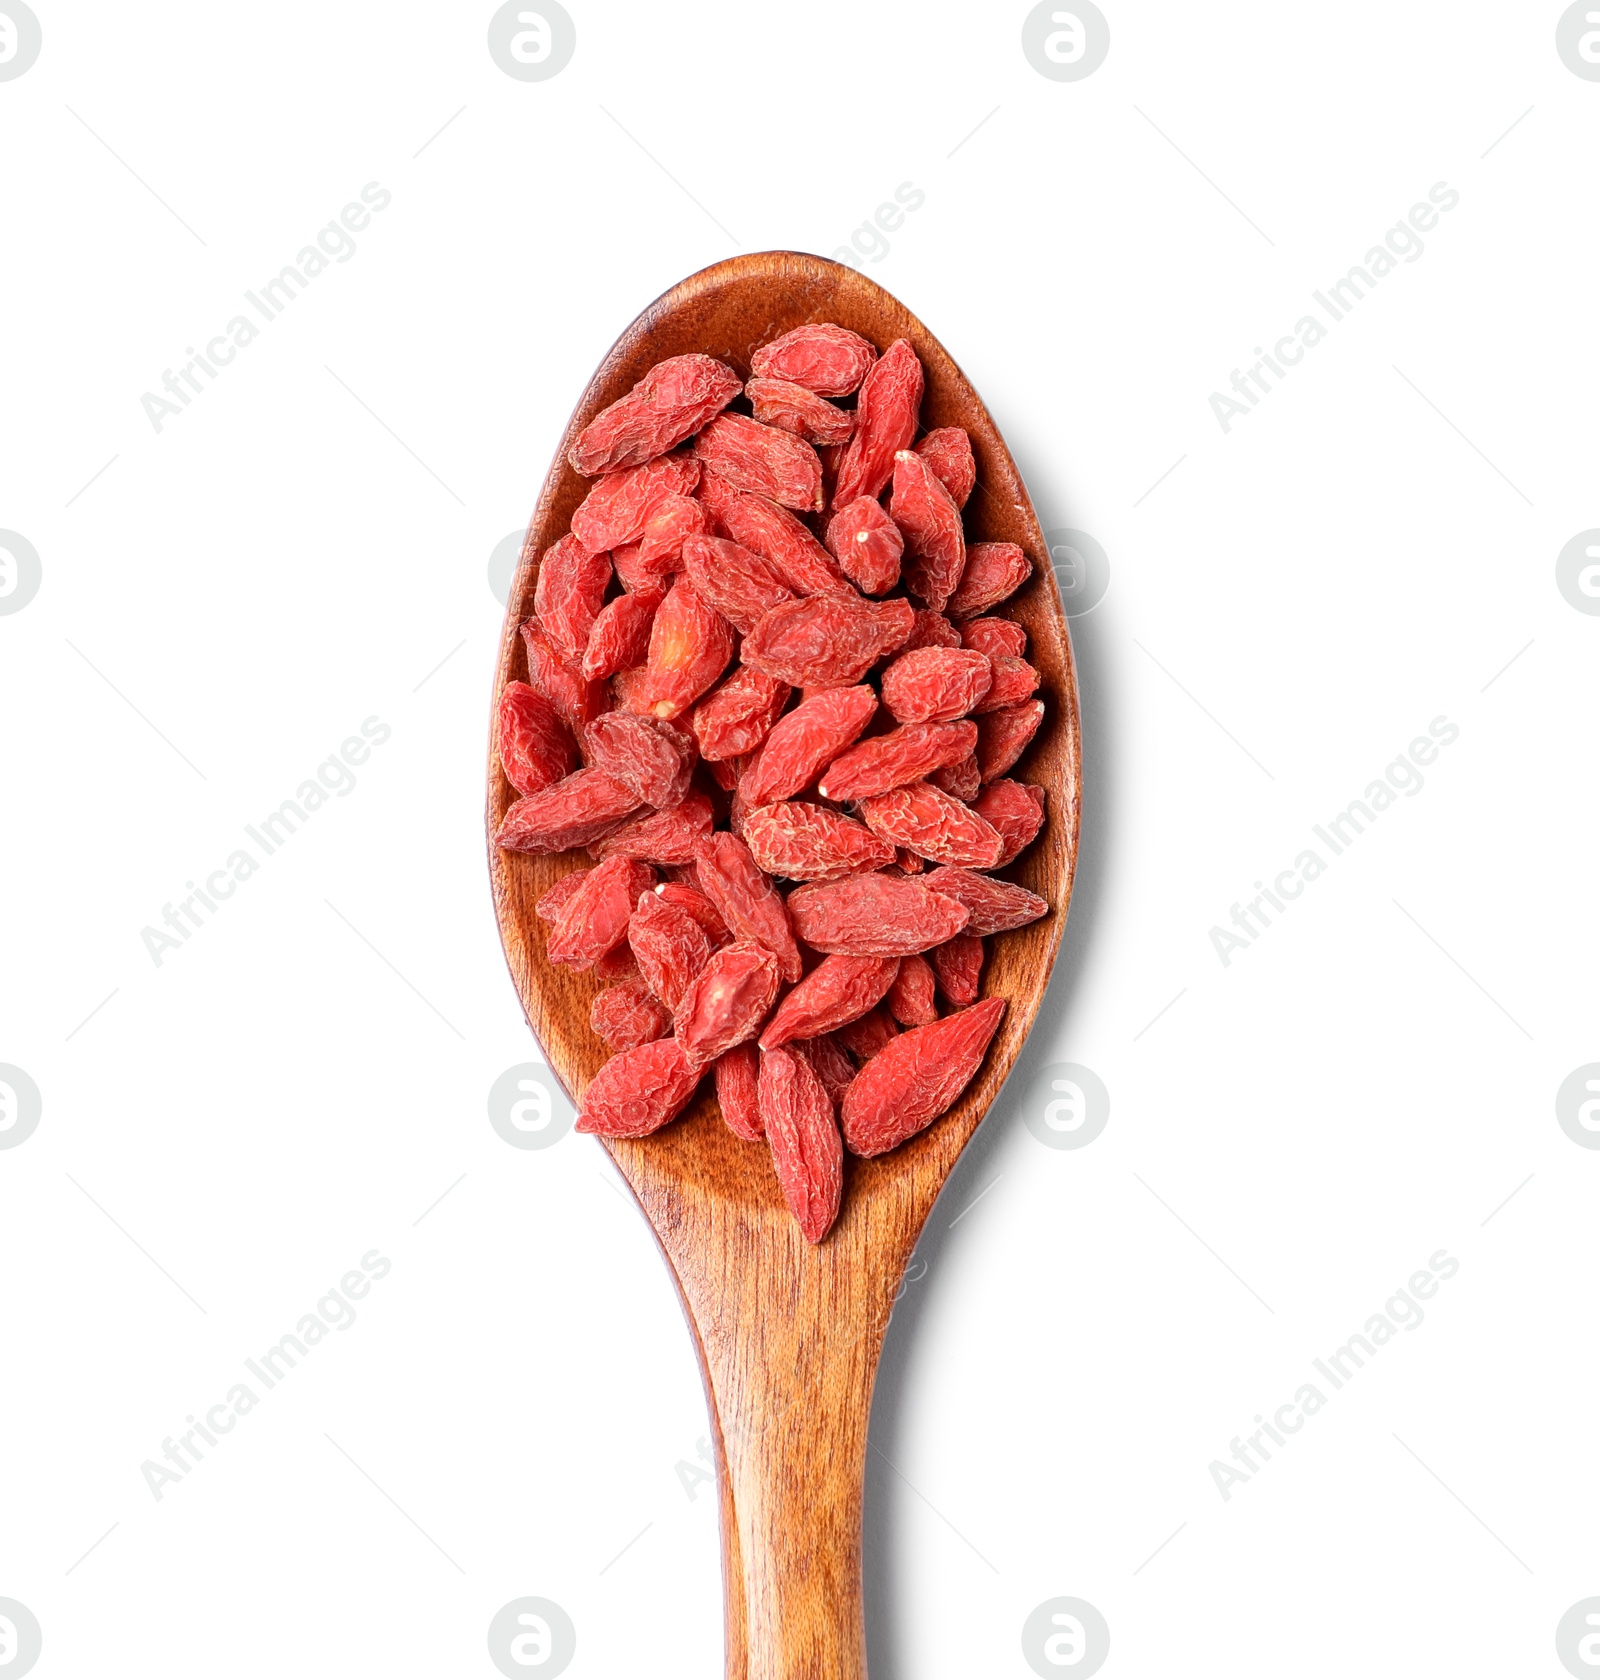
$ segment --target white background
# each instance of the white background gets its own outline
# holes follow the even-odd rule
[[[838,250],[903,181],[927,195],[867,269],[941,336],[997,415],[1047,525],[1090,531],[1110,555],[1110,592],[1075,628],[1087,737],[1082,868],[1059,971],[1023,1062],[936,1208],[879,1380],[867,1522],[874,1680],[1026,1674],[1021,1623],[1047,1597],[1087,1598],[1111,1625],[1110,1676],[1556,1675],[1555,1622],[1600,1583],[1595,1547],[1594,1156],[1557,1127],[1557,1085],[1597,1057],[1594,717],[1599,626],[1557,593],[1554,557],[1597,509],[1594,156],[1600,89],[1562,66],[1553,5],[1196,6],[1107,0],[1111,54],[1085,81],[1046,80],[1022,56],[1023,5],[570,4],[577,54],[548,82],[513,81],[487,53],[488,6],[126,7],[37,1],[44,51],[0,96],[7,239],[0,267],[0,520],[41,554],[38,597],[0,625],[5,880],[0,1048],[44,1093],[38,1132],[0,1158],[0,1590],[40,1618],[43,1675],[492,1675],[484,1631],[509,1598],[551,1597],[579,1630],[573,1676],[720,1673],[721,1609],[713,1490],[684,1486],[707,1422],[689,1341],[653,1242],[591,1140],[519,1152],[487,1123],[490,1083],[534,1052],[499,952],[484,870],[480,783],[500,608],[485,580],[490,550],[525,521],[570,407],[617,332],[672,282],[742,249]],[[373,1247],[393,1262],[360,1309],[158,1504],[139,1471]],[[1260,1474],[1222,1499],[1208,1468],[1443,1247],[1460,1273]],[[1224,968],[1207,935],[1441,715],[1461,736],[1273,928]],[[372,715],[394,732],[358,776],[158,969],[140,935]],[[1442,180],[1461,202],[1271,396],[1224,434],[1207,402]],[[373,180],[393,199],[329,271],[158,434],[139,403]],[[1049,1150],[1024,1125],[1040,1068],[1065,1058],[1092,1066],[1111,1091],[1111,1124],[1089,1148]]]

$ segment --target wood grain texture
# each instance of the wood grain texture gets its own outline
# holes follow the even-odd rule
[[[986,408],[947,352],[912,313],[862,274],[814,256],[777,251],[736,258],[693,275],[652,304],[617,341],[579,402],[540,495],[513,586],[494,686],[527,675],[519,624],[532,614],[538,555],[563,533],[590,484],[565,463],[576,433],[662,358],[696,350],[719,357],[747,377],[752,349],[807,321],[838,321],[883,348],[900,336],[911,341],[927,373],[922,426],[961,425],[971,434],[979,481],[965,512],[969,539],[1017,541],[1036,562],[1033,579],[999,611],[1025,624],[1048,714],[1014,775],[1048,789],[1048,822],[1038,841],[1004,874],[1047,898],[1055,913],[1027,928],[990,940],[982,995],[1005,995],[1010,1006],[977,1077],[948,1115],[892,1154],[866,1161],[847,1158],[843,1214],[820,1247],[806,1245],[780,1194],[765,1145],[742,1142],[720,1122],[709,1077],[683,1119],[648,1140],[605,1142],[653,1228],[677,1285],[701,1363],[719,1462],[728,1680],[865,1680],[866,1662],[862,1608],[861,1507],[872,1385],[884,1334],[909,1256],[947,1176],[1009,1072],[1045,993],[1069,904],[1079,831],[1079,715],[1070,644],[1042,534],[1014,463]],[[499,852],[491,838],[515,795],[495,759],[491,723],[487,808],[491,885],[508,964],[530,1024],[553,1071],[577,1103],[607,1054],[587,1023],[598,980],[547,964],[534,902],[549,884],[589,858]]]

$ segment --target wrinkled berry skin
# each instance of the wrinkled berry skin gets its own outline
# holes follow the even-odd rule
[[[743,383],[732,369],[708,356],[690,353],[659,362],[623,397],[602,411],[581,433],[569,452],[569,463],[578,472],[588,477],[648,462],[694,434],[738,395]]]
[[[832,1101],[820,1076],[807,1057],[787,1048],[761,1052],[757,1098],[776,1173],[786,1202],[808,1243],[820,1244],[838,1216],[842,1196],[843,1148]]]
[[[778,961],[766,947],[752,940],[737,940],[713,954],[689,984],[674,1009],[674,1032],[687,1058],[702,1066],[758,1033],[776,998],[779,985]]]
[[[675,1038],[662,1038],[614,1056],[602,1066],[586,1090],[575,1131],[619,1138],[637,1138],[649,1135],[676,1118],[692,1097],[703,1069],[689,1060]]]

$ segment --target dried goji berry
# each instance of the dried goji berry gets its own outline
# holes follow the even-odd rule
[[[985,653],[993,659],[1006,656],[1022,658],[1027,651],[1027,635],[1023,625],[1004,618],[981,617],[967,620],[959,628],[960,645]]]
[[[760,617],[772,607],[795,597],[773,567],[757,554],[732,540],[701,536],[690,537],[682,546],[686,573],[703,599],[743,634],[748,634]]]
[[[815,445],[837,445],[847,441],[854,427],[854,416],[801,385],[788,381],[757,377],[747,381],[745,392],[757,421],[788,431]]]
[[[988,783],[1003,775],[1015,765],[1041,724],[1044,714],[1044,702],[1036,700],[983,715],[978,721],[977,755],[983,782]]]
[[[895,340],[868,372],[862,384],[856,410],[856,428],[840,459],[834,497],[834,504],[842,506],[862,495],[878,496],[893,474],[896,453],[909,447],[915,435],[924,382],[922,367],[908,340]]]
[[[780,1188],[808,1243],[819,1244],[837,1217],[842,1196],[843,1150],[833,1104],[820,1077],[808,1059],[793,1050],[761,1051],[758,1081],[758,1103]]]
[[[930,772],[928,781],[953,798],[969,803],[977,798],[983,785],[975,752],[957,762]]]
[[[711,954],[710,942],[696,919],[655,892],[643,891],[636,896],[626,928],[626,937],[646,986],[671,1010],[675,1010],[692,980],[702,971]]]
[[[580,868],[571,871],[561,877],[541,894],[535,903],[535,913],[540,919],[553,924],[559,922],[566,903],[582,886],[588,871]]]
[[[902,646],[902,652],[908,652],[927,647],[943,647],[956,648],[962,645],[960,633],[942,613],[923,608],[916,611],[913,632]]]
[[[688,985],[674,1011],[674,1030],[686,1056],[703,1065],[758,1033],[775,1000],[779,985],[778,960],[766,946],[753,940],[737,940],[714,953]]]
[[[497,713],[497,736],[500,761],[508,779],[519,794],[534,794],[575,770],[578,760],[573,736],[550,701],[528,684],[511,680],[501,692]]]
[[[691,1063],[675,1039],[663,1038],[617,1054],[602,1065],[585,1093],[575,1128],[576,1132],[634,1139],[651,1134],[677,1117],[692,1096],[701,1076],[701,1066]]]
[[[767,874],[792,880],[828,881],[861,871],[881,868],[893,861],[894,847],[862,824],[820,805],[801,802],[777,802],[752,810],[744,819],[741,832],[757,863]],[[970,862],[968,858],[946,858],[941,861]]]
[[[806,1058],[818,1074],[829,1096],[836,1114],[847,1088],[857,1073],[856,1065],[832,1034],[823,1034],[810,1039],[794,1041],[787,1047]]]
[[[642,543],[624,544],[611,551],[610,559],[616,575],[624,590],[633,593],[645,593],[658,598],[667,587],[667,580],[675,566],[646,567],[641,561]]]
[[[622,471],[609,473],[598,479],[570,519],[571,532],[587,551],[598,553],[641,540],[648,521],[670,496],[687,496],[699,483],[700,465],[691,454],[679,452]]]
[[[876,1006],[890,987],[899,969],[898,958],[830,955],[788,993],[761,1034],[760,1042],[763,1049],[772,1049],[796,1039],[810,1039],[843,1026]]]
[[[895,865],[903,874],[912,875],[923,872],[926,867],[924,859],[903,847],[896,848]]]
[[[738,414],[722,414],[697,435],[693,446],[696,460],[740,492],[765,497],[783,506],[808,511],[822,510],[821,464],[810,444],[790,432]]]
[[[830,555],[809,529],[794,514],[765,497],[743,494],[713,472],[705,473],[698,495],[719,532],[763,557],[796,594],[854,593]]]
[[[960,510],[928,463],[913,451],[904,448],[894,456],[893,485],[889,510],[905,541],[908,557],[903,568],[907,588],[931,609],[943,612],[962,576],[966,553]]]
[[[836,1034],[839,1040],[858,1062],[864,1064],[877,1054],[898,1035],[899,1030],[890,1014],[885,1008],[879,1006],[839,1028]]]
[[[929,888],[961,903],[970,914],[964,931],[977,936],[1010,931],[1028,924],[1049,912],[1047,901],[1016,883],[999,880],[963,867],[941,867],[927,876]]]
[[[625,940],[596,960],[592,972],[597,979],[606,984],[643,980],[630,947]]]
[[[966,907],[955,899],[924,884],[923,879],[899,877],[881,872],[850,876],[839,882],[799,887],[792,892],[787,904],[796,932],[813,949],[827,954],[898,957],[925,951],[967,928],[969,917]]]
[[[665,902],[688,915],[700,926],[713,948],[728,942],[732,937],[726,925],[709,898],[696,886],[687,881],[668,881],[658,884],[654,892]]]
[[[539,622],[560,655],[569,660],[581,658],[594,622],[600,610],[612,574],[610,560],[604,552],[592,553],[571,534],[552,545],[540,559],[536,584],[535,609]]]
[[[764,741],[786,705],[792,691],[788,685],[741,664],[722,684],[695,704],[691,722],[699,744],[701,756],[710,761],[722,761],[748,753]]]
[[[686,495],[672,494],[662,498],[645,521],[639,544],[638,563],[643,570],[657,572],[664,576],[677,568],[683,543],[690,536],[707,534],[709,521],[703,505]]]
[[[560,918],[552,927],[547,938],[547,955],[550,961],[585,971],[628,936],[629,920],[635,900],[655,883],[655,871],[644,863],[616,857],[583,874],[582,886],[564,904]]]
[[[1006,999],[994,996],[933,1023],[907,1031],[882,1050],[853,1081],[840,1108],[846,1145],[858,1156],[874,1156],[888,1151],[925,1128],[951,1107],[977,1071],[1005,1011]]]
[[[618,780],[634,794],[636,802],[666,811],[684,800],[697,756],[696,742],[690,733],[665,720],[615,711],[596,719],[585,732],[584,743],[589,764]]]
[[[969,934],[963,934],[928,952],[928,960],[934,971],[940,988],[952,1006],[964,1007],[977,1001],[984,955],[982,938]]]
[[[903,846],[932,862],[980,868],[995,868],[1005,845],[1000,835],[978,813],[924,780],[861,800],[860,810],[869,828],[892,846]]]
[[[885,999],[890,1014],[903,1027],[921,1026],[938,1018],[935,997],[935,976],[928,959],[920,954],[902,958],[896,978]]]
[[[638,802],[626,787],[601,771],[584,768],[515,803],[507,811],[496,834],[496,844],[507,849],[534,852],[554,852],[588,844],[619,826],[637,807]]]
[[[718,1103],[725,1123],[740,1138],[753,1142],[762,1140],[764,1133],[758,1102],[759,1053],[755,1043],[748,1040],[721,1054],[712,1065]]]
[[[993,676],[990,689],[974,709],[978,714],[1001,710],[1027,701],[1039,686],[1040,676],[1036,668],[1024,659],[1003,655],[991,660]]]
[[[860,736],[878,709],[877,694],[868,686],[829,689],[803,700],[795,710],[780,718],[767,737],[753,766],[742,780],[746,796],[753,807],[788,798],[806,788],[824,768]]]
[[[881,686],[883,704],[900,723],[911,723],[954,720],[970,713],[989,692],[993,674],[987,655],[960,648],[927,647],[900,654],[883,672]]]
[[[963,507],[969,498],[976,481],[976,467],[969,437],[964,429],[957,427],[941,427],[930,431],[915,447],[944,485],[958,508]]]
[[[678,577],[656,613],[652,626],[648,657],[639,697],[645,708],[657,716],[670,720],[677,717],[716,681],[734,655],[733,627],[701,597],[685,577]]]
[[[834,323],[811,323],[795,329],[755,350],[751,357],[752,373],[758,377],[792,381],[822,396],[839,397],[855,392],[878,357],[875,348],[864,338]]]
[[[989,784],[975,799],[973,807],[1002,837],[1003,849],[996,867],[1003,867],[1013,861],[1036,837],[1043,825],[1045,812],[1045,790],[1041,787],[1008,779],[999,779]]]
[[[845,801],[864,799],[912,782],[943,766],[959,762],[975,749],[979,727],[970,721],[961,721],[903,725],[888,733],[867,738],[832,761],[819,783],[819,792],[827,799]]]
[[[581,663],[581,674],[588,680],[602,679],[642,663],[647,656],[650,632],[655,613],[663,597],[663,591],[657,589],[652,591],[640,590],[620,595],[602,607],[592,625]]]
[[[763,615],[743,643],[744,662],[794,686],[818,688],[855,684],[879,658],[901,646],[912,627],[915,615],[909,602],[899,599],[876,602],[832,594],[810,596],[780,604]]]
[[[838,509],[829,520],[826,532],[826,544],[845,574],[867,595],[884,594],[899,581],[904,541],[898,528],[877,500],[864,495]]]
[[[1032,562],[1017,544],[1006,542],[983,542],[970,545],[959,583],[947,602],[951,617],[962,618],[983,613],[1015,592],[1032,574]]]
[[[747,846],[736,835],[717,832],[703,839],[694,851],[699,884],[737,940],[760,942],[776,955],[783,979],[792,982],[801,978],[802,964],[785,901],[756,864]]]
[[[587,476],[647,462],[695,433],[739,394],[743,383],[732,369],[708,356],[690,353],[657,363],[625,396],[607,407],[584,429],[569,451],[568,461],[576,471]]]
[[[609,708],[610,700],[604,682],[585,680],[578,665],[564,659],[536,620],[530,619],[520,627],[527,657],[529,685],[551,702],[570,730],[577,734],[594,718]]]
[[[591,1006],[590,1027],[614,1053],[629,1050],[664,1037],[671,1024],[671,1015],[641,982],[632,981],[613,986],[597,994]]]
[[[691,861],[698,842],[713,831],[714,817],[710,801],[705,794],[691,789],[679,804],[666,810],[644,809],[590,847],[596,857],[626,856],[661,865],[682,865]]]

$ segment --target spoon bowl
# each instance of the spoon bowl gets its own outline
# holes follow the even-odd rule
[[[696,350],[721,359],[747,378],[753,349],[806,322],[836,321],[882,348],[905,337],[925,368],[924,427],[964,426],[979,470],[964,516],[969,540],[1017,542],[1034,561],[1033,577],[996,611],[1024,624],[1046,707],[1044,723],[1011,775],[1046,788],[1046,823],[1038,838],[1004,874],[1049,900],[1052,914],[989,942],[980,995],[1006,997],[1009,1006],[976,1077],[945,1116],[888,1155],[847,1161],[839,1221],[819,1246],[808,1245],[783,1201],[765,1144],[741,1141],[721,1120],[708,1079],[681,1119],[644,1141],[602,1139],[654,1231],[683,1301],[706,1387],[721,1499],[727,1680],[866,1680],[860,1519],[870,1404],[879,1351],[904,1270],[935,1199],[1013,1065],[1045,994],[1069,905],[1079,833],[1079,713],[1070,642],[1043,535],[1012,457],[977,393],[930,331],[884,289],[854,270],[805,253],[769,252],[734,258],[693,275],[653,302],[619,338],[579,400],[540,494],[512,587],[494,689],[528,675],[519,625],[532,614],[538,557],[562,534],[591,484],[568,465],[566,452],[583,427],[662,359]],[[588,1022],[601,981],[546,962],[535,900],[587,855],[501,852],[491,838],[515,797],[490,744],[487,808],[490,877],[504,950],[528,1020],[554,1074],[577,1104],[608,1053]]]

